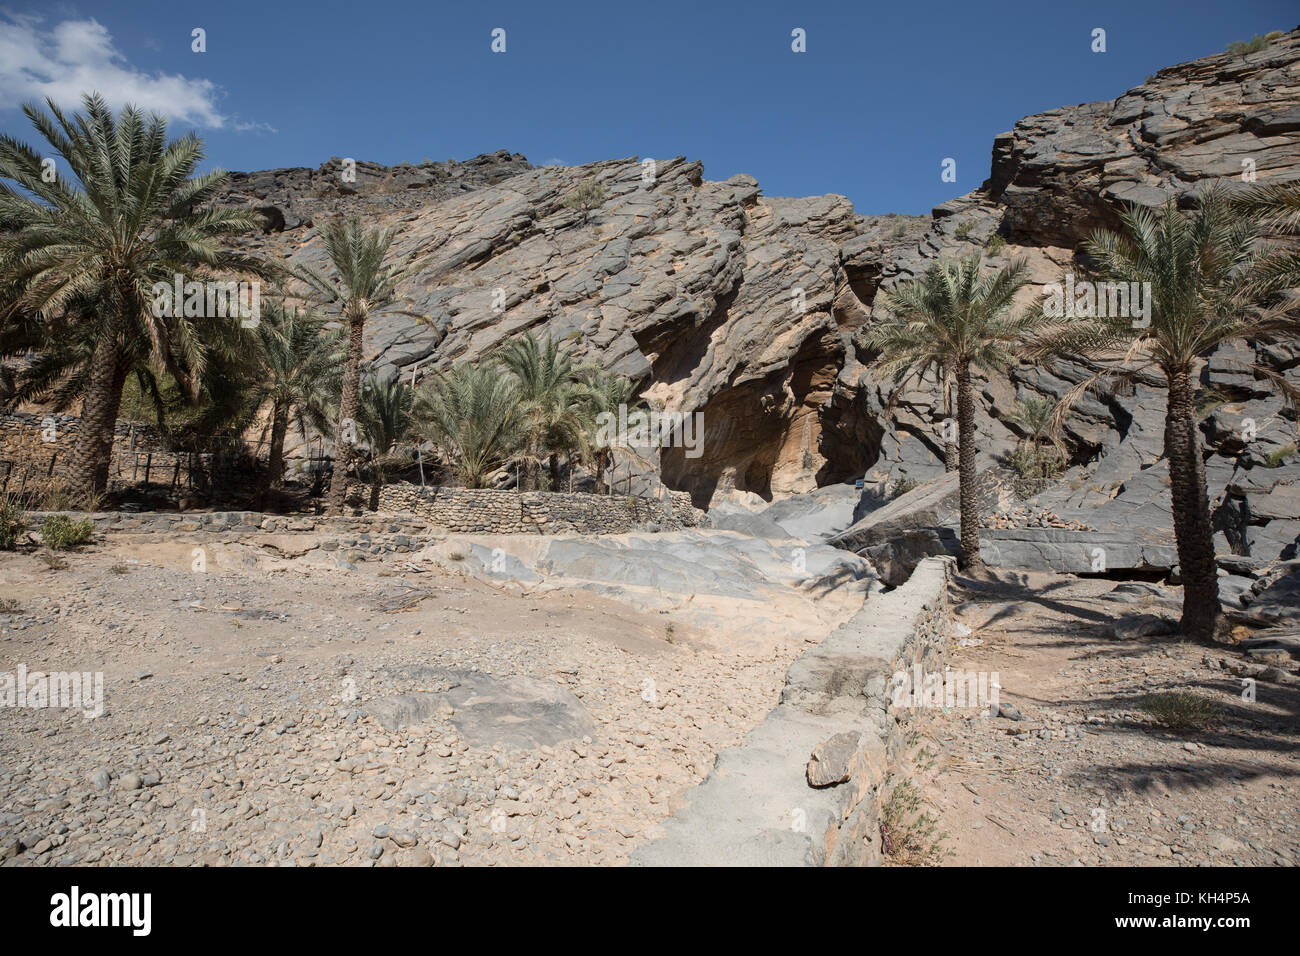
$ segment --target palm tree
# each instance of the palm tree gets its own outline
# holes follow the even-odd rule
[[[1020,459],[1024,466],[1022,478],[1028,479],[1032,490],[1040,490],[1032,483],[1055,477],[1063,460],[1060,440],[1057,436],[1054,415],[1057,403],[1050,399],[1033,395],[1017,399],[1015,408],[1005,415],[1005,421],[1019,426],[1026,435],[1018,454],[1024,455]],[[1045,453],[1044,444],[1051,450]]]
[[[372,373],[364,381],[359,400],[358,421],[361,431],[369,446],[371,475],[370,511],[378,510],[380,494],[384,480],[385,467],[401,459],[395,448],[411,433],[414,390],[395,372],[381,379]]]
[[[228,274],[266,277],[276,273],[267,262],[229,249],[230,238],[259,229],[263,218],[253,210],[209,205],[228,181],[223,171],[194,175],[203,154],[202,142],[192,133],[168,142],[165,121],[128,106],[115,117],[98,93],[83,97],[84,112],[67,115],[48,100],[49,115],[30,103],[22,109],[49,146],[38,151],[8,135],[0,136],[0,252],[5,274],[0,320],[27,324],[33,336],[50,346],[50,355],[37,368],[30,391],[56,390],[63,399],[82,398],[81,421],[68,470],[68,484],[74,496],[85,499],[105,489],[124,382],[132,370],[146,364],[159,376],[170,375],[190,401],[197,401],[213,342],[223,337],[249,339],[236,316],[186,316],[182,308],[161,309],[155,287],[171,288],[176,281],[201,282]],[[42,159],[57,154],[71,175],[46,176]]]
[[[1123,232],[1095,231],[1082,248],[1095,263],[1098,276],[1106,280],[1149,283],[1150,324],[1141,328],[1125,316],[1079,319],[1045,329],[1030,355],[1079,354],[1104,363],[1100,370],[1073,386],[1058,406],[1056,417],[1059,422],[1072,403],[1104,382],[1131,380],[1145,370],[1157,369],[1166,379],[1165,454],[1169,470],[1174,530],[1184,590],[1181,630],[1195,640],[1213,640],[1220,636],[1224,621],[1220,604],[1213,532],[1198,426],[1196,376],[1201,358],[1225,341],[1298,332],[1295,316],[1284,309],[1260,309],[1255,306],[1260,290],[1253,268],[1259,255],[1254,245],[1260,227],[1248,217],[1239,216],[1224,192],[1212,187],[1199,194],[1196,210],[1184,213],[1171,201],[1158,211],[1131,206],[1121,213]],[[1289,396],[1296,391],[1275,370],[1259,367],[1256,372],[1278,383]]]
[[[489,367],[469,364],[458,364],[419,387],[413,415],[421,434],[446,446],[452,465],[465,485],[472,488],[483,487],[489,474],[505,462],[516,446],[518,426],[519,396],[517,381]]]
[[[321,433],[329,429],[329,413],[338,394],[345,352],[340,333],[323,329],[325,321],[309,311],[284,306],[281,302],[273,301],[263,306],[262,320],[257,329],[260,346],[257,373],[250,383],[248,402],[251,412],[267,408],[271,428],[268,467],[263,481],[262,496],[264,500],[282,481],[284,466],[284,445],[290,423],[295,417],[305,438],[308,426]]]
[[[530,332],[507,343],[499,354],[500,362],[518,379],[520,396],[520,416],[526,439],[530,480],[536,486],[536,465],[544,456],[548,462],[551,490],[557,490],[559,483],[559,456],[587,448],[587,434],[582,407],[588,391],[577,379],[577,368],[569,357],[560,351],[557,342],[548,335],[540,344]]]
[[[327,511],[338,512],[343,508],[349,472],[356,459],[356,432],[365,326],[371,314],[383,310],[416,318],[425,318],[418,314],[390,308],[398,300],[397,283],[411,271],[413,264],[404,262],[385,264],[395,234],[394,230],[365,230],[357,216],[329,221],[321,231],[326,253],[337,274],[337,281],[332,281],[310,269],[301,269],[300,273],[327,303],[337,304],[348,324],[348,354],[343,376],[336,435],[334,470],[326,502]]]
[[[981,276],[981,254],[977,252],[959,262],[941,261],[932,265],[922,277],[902,284],[886,297],[886,306],[895,313],[869,331],[864,337],[865,346],[880,353],[880,366],[885,375],[893,374],[899,387],[909,379],[933,372],[941,383],[950,375],[956,382],[958,419],[961,566],[972,569],[982,566],[978,535],[980,519],[976,466],[975,398],[972,383],[972,365],[989,373],[1003,369],[1015,359],[1015,351],[1040,320],[1041,312],[1031,309],[1016,315],[1009,315],[1015,296],[1028,282],[1026,261],[1017,260],[987,276]]]
[[[631,406],[635,389],[634,383],[626,377],[615,373],[607,373],[595,366],[587,366],[578,370],[578,380],[586,389],[580,403],[588,436],[587,446],[594,461],[597,488],[601,485],[612,454],[610,446],[598,444],[599,417],[603,415],[618,415],[620,406]]]
[[[1234,196],[1232,206],[1235,211],[1257,222],[1262,233],[1259,244],[1264,252],[1252,272],[1252,284],[1261,293],[1265,294],[1300,288],[1300,181],[1278,184],[1258,184]]]

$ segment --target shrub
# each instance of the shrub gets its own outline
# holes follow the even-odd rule
[[[1280,467],[1285,461],[1289,457],[1297,453],[1297,447],[1293,443],[1276,449],[1268,455],[1265,462],[1266,467],[1273,468]]]
[[[1237,41],[1229,44],[1226,49],[1227,53],[1235,55],[1244,55],[1263,50],[1269,47],[1270,43],[1269,37],[1256,34],[1248,41]]]
[[[590,216],[591,212],[603,205],[606,199],[604,187],[592,177],[588,177],[581,182],[564,200],[565,207],[581,214],[585,222]]]
[[[942,846],[947,835],[938,830],[938,820],[921,809],[920,791],[912,781],[903,781],[896,785],[881,810],[881,831],[884,853],[895,862],[907,865],[935,865],[951,853]]]
[[[987,252],[992,256],[999,254],[1004,248],[1006,244],[1006,239],[997,233],[991,236],[986,245]]]
[[[956,238],[964,239],[968,237],[972,228],[972,224],[969,222],[964,222],[959,225],[955,231]]]
[[[47,547],[59,551],[79,546],[93,539],[95,525],[89,518],[74,521],[66,515],[49,515],[41,525],[40,531],[41,539]]]
[[[0,550],[14,550],[19,537],[25,529],[26,525],[21,507],[16,499],[7,495],[0,504]]]
[[[919,486],[919,482],[909,477],[901,477],[894,485],[890,492],[889,499],[892,500],[898,498]]]
[[[1224,714],[1218,704],[1202,696],[1186,692],[1147,694],[1142,701],[1142,709],[1154,716],[1167,726],[1176,729],[1204,729],[1218,722]]]

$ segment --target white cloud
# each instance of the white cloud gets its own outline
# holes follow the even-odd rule
[[[216,108],[217,86],[208,80],[159,73],[152,75],[131,66],[114,44],[108,30],[94,19],[64,20],[48,30],[42,30],[40,18],[16,14],[0,13],[0,109],[14,108],[32,99],[42,103],[47,96],[62,107],[79,108],[82,93],[98,91],[115,110],[129,103],[145,111],[154,112],[182,123],[211,128],[222,128],[229,120]]]

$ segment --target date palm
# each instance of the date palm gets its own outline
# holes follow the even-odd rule
[[[1251,283],[1261,294],[1300,289],[1300,181],[1278,184],[1259,184],[1243,191],[1232,198],[1232,207],[1234,211],[1253,220],[1258,224],[1261,234],[1258,244],[1263,253],[1252,270]]]
[[[1032,395],[1017,400],[1014,409],[1005,415],[1005,420],[1020,427],[1026,436],[1021,447],[1029,454],[1020,460],[1028,467],[1022,477],[1034,482],[1056,477],[1064,460],[1062,444],[1056,430],[1055,411],[1057,403],[1051,399]]]
[[[1253,269],[1258,260],[1258,223],[1236,211],[1223,190],[1212,187],[1199,193],[1196,209],[1183,213],[1171,200],[1160,211],[1131,206],[1121,213],[1123,231],[1096,230],[1083,245],[1100,278],[1113,281],[1150,283],[1151,321],[1145,326],[1126,316],[1079,318],[1045,329],[1030,354],[1078,354],[1103,363],[1099,370],[1073,386],[1058,406],[1056,417],[1059,422],[1072,403],[1105,383],[1130,380],[1147,370],[1157,370],[1166,380],[1165,455],[1169,472],[1173,523],[1184,590],[1181,631],[1192,640],[1212,640],[1221,637],[1224,621],[1220,604],[1213,530],[1201,447],[1195,391],[1200,361],[1223,342],[1300,332],[1294,315],[1285,308],[1259,308],[1261,289]],[[1294,398],[1295,388],[1273,369],[1256,366],[1256,373],[1275,382],[1284,393]]]
[[[372,374],[365,379],[360,393],[358,412],[358,425],[369,447],[371,477],[370,510],[377,511],[387,468],[403,459],[397,450],[399,444],[406,440],[412,431],[412,414],[414,389],[395,372],[382,378]]]
[[[921,277],[902,284],[886,296],[885,305],[893,313],[863,336],[863,345],[879,354],[879,367],[884,374],[893,376],[898,385],[933,373],[941,384],[950,375],[956,385],[958,437],[961,565],[974,570],[982,566],[978,534],[980,521],[976,463],[975,399],[972,378],[973,366],[991,374],[1013,363],[1018,349],[1041,320],[1041,309],[1011,314],[1015,296],[1028,282],[1026,261],[1019,259],[986,276],[981,272],[982,256],[977,253],[959,261],[941,261],[932,265]]]
[[[327,511],[338,512],[344,506],[349,472],[356,462],[357,425],[365,326],[372,314],[381,311],[422,319],[427,317],[392,307],[399,301],[398,282],[412,271],[414,263],[408,261],[388,262],[388,254],[395,235],[394,229],[364,229],[359,217],[330,220],[320,231],[326,254],[336,274],[333,280],[312,269],[302,267],[300,274],[325,303],[337,306],[348,327],[347,359],[343,374],[335,443],[334,470],[326,501]]]
[[[168,142],[166,122],[127,105],[116,117],[97,93],[83,97],[84,112],[68,115],[50,100],[47,113],[31,103],[22,109],[47,145],[39,151],[9,135],[0,136],[0,257],[6,276],[0,287],[0,321],[27,326],[30,337],[51,348],[51,357],[36,370],[45,378],[36,387],[82,398],[81,419],[67,474],[72,495],[87,499],[105,488],[124,382],[132,370],[143,365],[174,380],[191,401],[197,401],[215,339],[248,336],[236,317],[155,315],[155,283],[172,286],[176,277],[199,282],[233,274],[265,277],[275,273],[269,263],[230,249],[231,238],[261,228],[263,218],[253,210],[210,205],[228,181],[224,171],[195,175],[203,154],[202,142],[192,133]],[[52,167],[45,158],[58,156]]]
[[[515,449],[518,438],[519,391],[516,381],[485,365],[457,364],[419,387],[413,413],[419,434],[444,446],[453,468],[466,487],[482,488],[489,474],[504,463]]]
[[[559,483],[559,455],[587,449],[588,441],[582,405],[588,393],[587,387],[577,381],[577,368],[570,357],[561,351],[557,342],[548,335],[540,342],[529,332],[509,342],[498,354],[500,361],[518,380],[521,424],[524,432],[531,480],[536,484],[536,464],[544,458],[548,461],[551,489],[557,491]]]
[[[248,407],[254,412],[266,409],[271,430],[267,471],[263,480],[263,499],[282,482],[284,467],[284,446],[290,424],[296,420],[305,438],[309,427],[323,433],[330,427],[329,415],[338,394],[345,351],[339,332],[324,329],[324,320],[306,309],[285,306],[282,302],[274,300],[263,305],[262,319],[257,329],[260,348],[256,358],[256,373],[249,384]]]
[[[588,434],[587,446],[595,467],[595,476],[597,488],[603,484],[606,470],[610,462],[612,451],[609,446],[598,444],[597,437],[600,431],[601,416],[618,416],[620,406],[632,407],[635,384],[625,376],[606,372],[594,366],[587,366],[578,370],[578,379],[586,390],[580,401]]]

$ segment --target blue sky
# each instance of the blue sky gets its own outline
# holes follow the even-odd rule
[[[992,139],[1022,116],[1068,104],[1115,97],[1166,65],[1221,51],[1228,42],[1300,23],[1294,1],[1193,2],[937,2],[656,0],[652,2],[357,0],[347,2],[123,0],[114,3],[0,2],[0,129],[29,140],[35,135],[15,107],[47,91],[64,101],[92,82],[113,99],[129,98],[174,116],[177,132],[194,127],[207,140],[210,164],[237,170],[317,164],[334,155],[381,162],[459,159],[503,148],[523,153],[533,162],[575,164],[623,156],[699,158],[710,180],[751,173],[769,195],[846,194],[863,213],[919,212],[977,187],[988,174]],[[957,183],[941,182],[941,162],[957,160]],[[1092,30],[1106,29],[1106,53],[1091,52]],[[505,29],[506,52],[492,53],[492,29]],[[791,51],[793,29],[806,30],[806,53]],[[192,51],[192,29],[206,30],[206,53]]]

